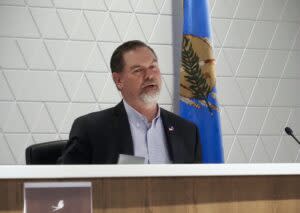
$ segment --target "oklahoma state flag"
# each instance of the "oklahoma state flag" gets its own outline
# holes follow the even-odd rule
[[[216,86],[215,63],[211,42],[211,34],[209,8],[207,0],[184,0],[184,19],[181,63],[180,72],[180,115],[185,118],[193,122],[197,125],[199,130],[202,149],[203,163],[220,163],[224,162],[223,155],[222,138],[219,114],[219,108],[216,96]]]

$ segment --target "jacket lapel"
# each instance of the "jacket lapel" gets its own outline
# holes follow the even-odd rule
[[[170,158],[173,162],[174,163],[183,163],[184,161],[184,154],[183,149],[184,151],[183,141],[181,137],[177,134],[177,131],[175,122],[171,117],[167,111],[161,108],[161,115],[164,128],[166,136],[169,154]]]
[[[130,126],[125,108],[123,102],[121,102],[114,107],[113,120],[113,133],[118,149],[118,155],[121,154],[133,155],[134,153],[133,146],[133,142],[131,133]],[[184,146],[183,139],[177,134],[176,123],[172,118],[167,111],[161,108],[161,115],[165,133],[166,137],[168,150],[170,158],[174,163],[184,163],[184,152],[181,150],[184,150]]]
[[[133,141],[132,139],[130,127],[126,111],[124,107],[123,101],[116,105],[114,109],[113,120],[113,127],[114,131],[113,133],[116,141],[115,141],[118,147],[118,154],[122,154],[133,155]]]

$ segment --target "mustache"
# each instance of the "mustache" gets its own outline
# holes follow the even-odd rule
[[[160,83],[156,80],[150,80],[152,81],[147,81],[142,84],[142,88],[144,88],[148,86],[158,86],[159,84]]]

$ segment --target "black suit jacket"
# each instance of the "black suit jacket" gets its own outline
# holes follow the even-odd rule
[[[72,126],[69,138],[69,141],[65,148],[61,157],[59,158],[58,163],[69,164],[115,164],[118,160],[119,154],[134,155],[133,142],[131,134],[130,127],[126,111],[122,102],[114,107],[101,111],[88,114],[78,118],[74,122]],[[196,125],[176,115],[161,108],[161,116],[166,136],[168,152],[170,158],[173,163],[201,163],[201,151],[198,130]]]

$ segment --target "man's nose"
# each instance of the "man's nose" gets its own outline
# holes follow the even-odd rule
[[[148,79],[152,79],[154,76],[154,70],[151,68],[147,68],[145,71],[145,78]]]

